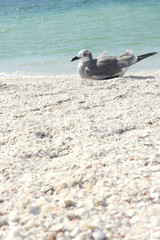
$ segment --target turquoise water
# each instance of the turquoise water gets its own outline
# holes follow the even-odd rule
[[[120,55],[127,49],[132,49],[135,54],[138,55],[152,51],[160,51],[160,1],[156,0],[96,0],[24,0],[0,0],[0,73],[5,72],[10,73],[47,75],[56,74],[76,73],[76,67],[77,63],[71,63],[70,61],[80,50],[85,48],[91,51],[95,58],[107,49],[108,55]],[[158,55],[137,64],[137,68],[141,70],[159,69],[160,63],[160,56]]]

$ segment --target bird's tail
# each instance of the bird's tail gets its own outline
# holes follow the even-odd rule
[[[159,52],[152,52],[150,53],[149,53],[137,56],[137,62],[138,62],[144,59],[153,55],[157,54]]]

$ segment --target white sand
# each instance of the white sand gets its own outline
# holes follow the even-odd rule
[[[76,76],[5,78],[0,78],[0,209],[0,239],[7,240],[66,240],[70,239],[83,240],[122,239],[133,240],[153,240],[160,239],[160,72],[141,73],[127,74],[124,78],[120,78],[102,81],[82,80]]]

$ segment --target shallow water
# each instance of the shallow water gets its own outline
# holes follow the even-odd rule
[[[18,0],[13,1],[9,0],[4,1],[0,0],[0,72],[20,74],[40,74],[38,75],[55,74],[76,73],[76,67],[77,63],[71,63],[70,61],[80,50],[85,48],[91,51],[94,57],[98,57],[105,49],[108,55],[120,55],[127,49],[132,49],[135,54],[138,55],[152,51],[160,51],[160,2],[156,0],[131,1],[119,0],[96,0],[98,1],[88,0],[26,0],[22,1]],[[134,70],[139,69],[143,70],[158,69],[160,64],[160,57],[158,55],[146,60],[132,68]]]

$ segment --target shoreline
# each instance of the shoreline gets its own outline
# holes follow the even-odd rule
[[[0,78],[3,77],[21,77],[30,76],[28,77],[34,76],[38,77],[39,76],[49,77],[54,76],[69,75],[73,75],[77,74],[77,66],[78,62],[62,62],[61,64],[57,64],[57,66],[53,61],[53,63],[48,69],[45,65],[40,67],[33,68],[32,64],[26,69],[27,68],[22,68],[22,66],[18,66],[18,65],[10,71],[7,67],[6,68],[5,66],[3,70],[3,63],[2,64],[0,74]],[[159,71],[160,61],[160,59],[159,54],[156,55],[147,59],[145,59],[131,66],[127,71],[127,73],[133,73],[144,72],[144,73],[148,72]],[[54,70],[54,66],[56,70]]]
[[[7,73],[0,73],[0,80],[14,81],[12,80],[20,81],[20,79],[23,79],[23,81],[27,80],[36,81],[36,80],[43,81],[48,81],[52,79],[63,78],[61,79],[67,78],[71,78],[71,79],[75,78],[84,81],[109,81],[112,79],[100,80],[87,79],[83,79],[77,74],[79,73],[69,74],[55,74],[41,75],[35,74],[37,75],[31,74],[32,75],[19,74],[21,75],[14,73],[9,74]],[[160,70],[156,69],[158,70],[154,69],[156,70],[146,71],[148,70],[144,71],[134,71],[128,70],[122,78],[122,79],[129,78],[130,76],[134,76],[140,78],[145,76],[147,79],[147,75],[149,77],[157,77],[158,74],[159,76]],[[112,78],[114,79],[118,79],[118,78]]]
[[[1,181],[0,208],[0,238],[5,240],[24,239],[49,240],[53,239],[62,240],[106,239],[110,240],[115,239],[141,240],[152,239],[158,240],[160,236],[159,223],[160,195],[160,139],[159,135],[160,129],[160,71],[152,72],[127,73],[123,78],[116,78],[108,80],[88,80],[82,79],[76,75],[69,75],[45,77],[16,77],[0,78],[0,149],[0,177]]]

